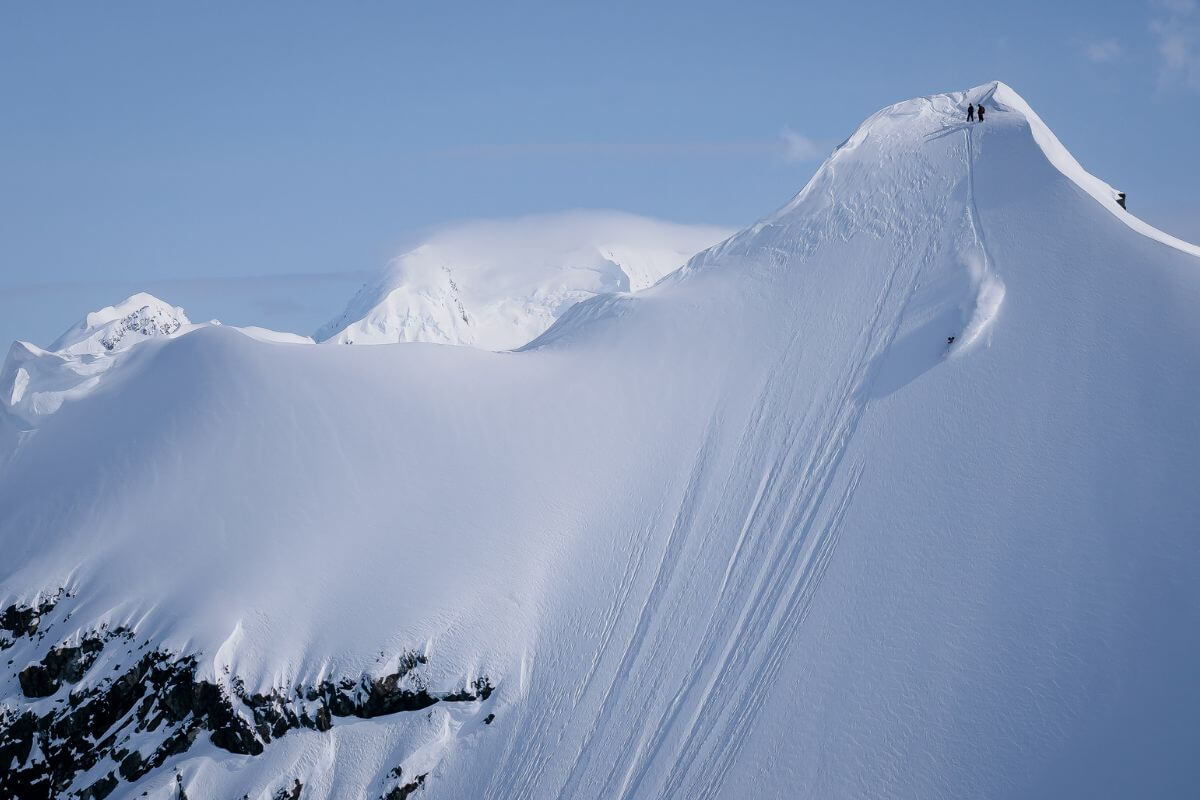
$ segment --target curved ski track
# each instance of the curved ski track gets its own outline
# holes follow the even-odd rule
[[[874,214],[868,204],[839,202],[835,214],[848,216],[847,227],[879,236],[881,226],[910,245],[897,251],[847,369],[809,400],[803,397],[804,382],[794,371],[804,344],[796,331],[764,381],[736,446],[721,440],[725,409],[714,410],[662,545],[654,546],[661,519],[651,521],[634,537],[611,605],[594,622],[598,647],[587,670],[563,691],[520,714],[527,735],[513,735],[484,795],[492,798],[677,797],[711,798],[720,794],[735,759],[784,663],[830,563],[865,466],[861,459],[845,463],[849,445],[868,404],[875,368],[896,339],[925,265],[935,260],[943,245],[945,198],[920,223]],[[687,567],[699,552],[726,551],[725,573],[711,587],[712,600],[705,618],[688,617],[686,595],[705,589]],[[974,202],[971,137],[967,130],[968,217],[980,247],[986,252]],[[586,733],[576,739],[561,737],[564,717],[591,715]]]

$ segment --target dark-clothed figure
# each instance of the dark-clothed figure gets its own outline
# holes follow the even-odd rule
[[[973,122],[975,117],[975,108],[973,104],[969,104],[967,112],[967,122]]]
[[[978,114],[978,121],[983,123],[984,119],[985,109],[981,102],[978,106],[977,112]]]

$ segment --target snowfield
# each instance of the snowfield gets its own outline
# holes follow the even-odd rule
[[[1082,169],[1014,90],[1000,83],[902,102],[875,114],[826,161],[794,201],[641,292],[602,293],[569,308],[538,338],[513,353],[411,342],[372,348],[267,341],[220,325],[146,338],[89,393],[65,401],[33,430],[0,441],[0,654],[1,789],[26,796],[327,798],[1178,797],[1195,792],[1200,653],[1200,249],[1156,231],[1117,207],[1112,189]],[[964,123],[967,101],[986,103],[986,123]]]

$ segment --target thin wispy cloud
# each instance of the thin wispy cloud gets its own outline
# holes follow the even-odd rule
[[[436,152],[444,155],[474,157],[576,156],[660,157],[665,156],[731,156],[767,154],[779,148],[774,142],[745,140],[739,141],[624,142],[615,141],[522,142],[497,144],[493,143],[474,144],[442,149]]]
[[[371,270],[348,270],[339,272],[301,273],[272,273],[224,276],[128,279],[120,280],[67,280],[43,282],[6,283],[0,285],[6,297],[24,297],[51,296],[64,291],[87,290],[110,290],[116,293],[129,292],[131,286],[152,286],[156,290],[168,291],[178,289],[216,292],[253,290],[283,286],[316,286],[366,280],[374,274]]]
[[[1179,15],[1185,15],[1193,13],[1197,10],[1197,4],[1196,0],[1156,0],[1155,5],[1171,13]]]
[[[1159,87],[1179,86],[1195,91],[1200,91],[1200,14],[1196,0],[1154,0],[1152,6],[1156,12],[1148,25],[1156,40],[1156,48],[1159,59]]]
[[[1120,42],[1111,38],[1088,42],[1084,47],[1083,53],[1085,58],[1092,63],[1102,64],[1114,62],[1123,55],[1124,49]]]
[[[579,157],[659,158],[666,157],[712,158],[758,156],[772,158],[782,158],[789,161],[809,161],[823,156],[827,149],[823,145],[786,128],[779,139],[766,139],[691,141],[594,141],[487,143],[458,146],[435,151],[438,155],[473,158]]]
[[[826,154],[827,149],[818,142],[787,127],[781,135],[784,147],[784,156],[788,161],[799,162],[815,160]]]

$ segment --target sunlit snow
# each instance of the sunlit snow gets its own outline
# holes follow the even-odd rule
[[[118,797],[272,797],[302,783],[304,798],[383,797],[405,785],[425,798],[1176,797],[1192,795],[1200,778],[1193,731],[1200,712],[1200,414],[1200,249],[1156,231],[1118,207],[1113,189],[1084,172],[1018,95],[1002,83],[907,101],[878,112],[830,156],[795,200],[638,293],[604,283],[515,353],[417,343],[364,347],[273,342],[217,325],[146,339],[90,393],[66,401],[31,434],[9,439],[0,476],[0,609],[12,607],[1,727],[27,711],[41,717],[128,669],[135,648],[195,658],[193,685],[218,688],[261,753],[237,756],[204,727],[191,744],[131,782],[121,778],[115,748],[159,750],[163,737],[207,706],[188,705],[152,731],[133,718],[93,766],[68,778],[74,792],[114,775]],[[120,631],[75,684],[48,653],[99,631]],[[284,724],[258,713],[318,714],[342,704],[326,725]],[[430,703],[411,711],[377,688],[388,675],[413,697]],[[33,769],[50,743],[29,733],[30,753],[15,752],[12,768]],[[965,123],[967,101],[987,103],[986,123]],[[52,596],[36,634],[28,620]]]

